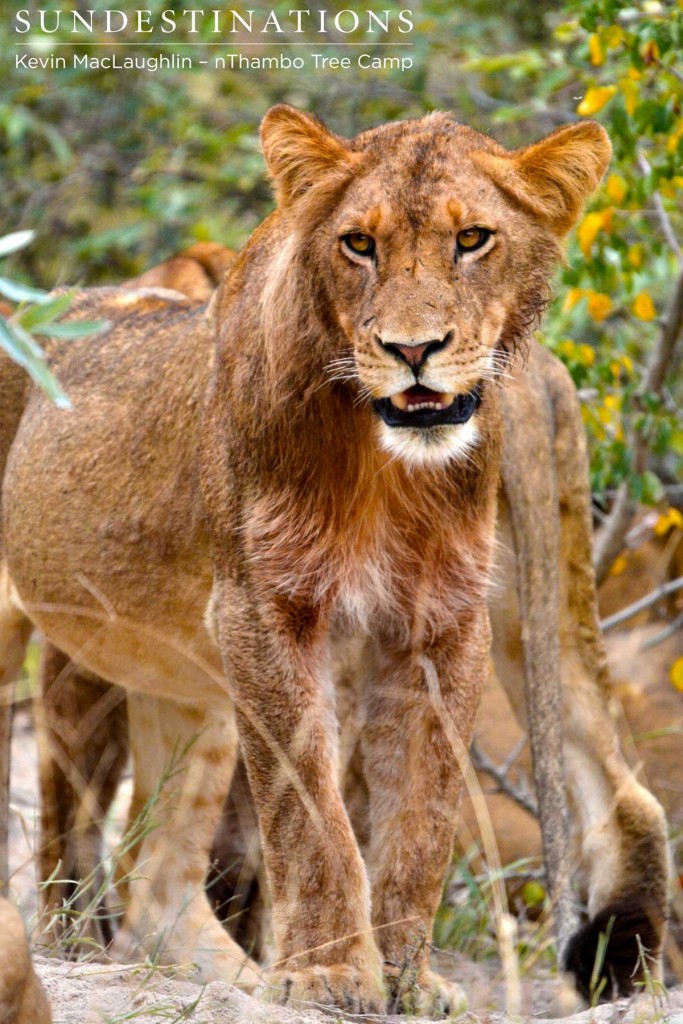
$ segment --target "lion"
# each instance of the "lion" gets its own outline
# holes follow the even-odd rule
[[[51,1024],[52,1018],[47,998],[41,982],[34,970],[31,960],[24,925],[18,910],[7,900],[0,896],[0,981],[0,1020],[5,1024]]]
[[[502,386],[543,307],[560,244],[608,166],[609,142],[592,121],[566,127],[519,151],[510,151],[442,114],[374,129],[348,141],[332,134],[312,116],[281,105],[265,115],[261,139],[279,205],[236,258],[207,310],[169,291],[100,289],[78,294],[68,317],[107,317],[113,325],[99,340],[52,347],[51,360],[75,406],[63,417],[38,393],[31,394],[9,454],[3,492],[4,630],[13,637],[28,618],[85,671],[128,688],[138,794],[154,795],[155,827],[146,832],[123,926],[114,942],[117,953],[158,950],[170,961],[195,963],[202,975],[260,985],[262,973],[215,921],[203,888],[208,852],[241,745],[256,809],[273,913],[277,960],[265,979],[275,999],[381,1013],[387,997],[404,1010],[442,1014],[462,1006],[461,989],[430,971],[426,945],[452,848],[463,763],[488,662],[491,636],[489,608],[505,402],[518,402],[527,418],[560,416],[568,389],[541,348],[531,347],[526,373],[538,386]],[[504,466],[515,544],[526,569],[518,589],[526,624],[543,642],[525,650],[527,681],[544,675],[556,644],[544,621],[543,571],[554,587],[553,541],[561,543],[567,572],[565,606],[581,628],[567,672],[568,768],[578,785],[591,919],[570,941],[565,960],[586,979],[586,959],[608,921],[639,930],[655,958],[662,944],[667,886],[665,825],[661,809],[623,763],[604,704],[605,686],[590,564],[590,522],[585,515],[585,444],[562,454],[574,471],[569,481],[544,478],[557,450],[577,440],[559,430],[551,451],[528,451],[522,431],[508,441]],[[365,635],[360,739],[371,829],[363,860],[339,789],[331,640]],[[563,510],[541,539],[523,537],[514,509],[528,512],[540,495]],[[517,698],[523,678],[510,655],[520,618],[493,605],[509,667],[508,685]],[[620,948],[611,966],[620,980],[636,965]],[[533,404],[546,377],[557,407]],[[531,732],[541,729],[543,708],[531,703]],[[406,950],[415,962],[404,992]]]

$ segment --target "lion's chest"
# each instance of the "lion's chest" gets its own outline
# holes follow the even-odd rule
[[[335,559],[334,607],[338,615],[352,623],[369,630],[376,621],[389,620],[408,630],[413,637],[437,633],[451,626],[463,610],[484,598],[488,582],[487,559],[483,560],[464,543],[458,544],[454,538],[441,538],[445,543],[407,547],[391,542],[392,538],[384,535],[373,548]]]
[[[390,514],[350,518],[345,522],[317,522],[283,514],[273,517],[271,505],[269,516],[251,516],[248,540],[251,563],[259,588],[321,607],[352,625],[369,630],[379,620],[391,620],[414,636],[451,627],[459,613],[486,598],[492,538],[484,524],[459,522],[453,515],[430,521],[394,516]]]

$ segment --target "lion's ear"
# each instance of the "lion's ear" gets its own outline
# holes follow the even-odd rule
[[[611,154],[611,144],[605,131],[596,121],[587,121],[557,129],[537,143],[502,156],[482,152],[480,161],[497,184],[512,197],[547,222],[559,236],[566,234],[578,220],[585,203],[598,186],[608,166]]]
[[[261,147],[271,176],[274,182],[278,203],[282,207],[287,207],[317,184],[348,175],[358,157],[347,148],[343,139],[333,134],[314,116],[287,105],[276,105],[267,112],[261,124]]]

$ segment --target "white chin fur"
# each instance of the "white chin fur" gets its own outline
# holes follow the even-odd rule
[[[454,460],[466,461],[470,452],[476,445],[478,438],[478,432],[473,418],[466,423],[442,426],[433,428],[390,427],[381,421],[379,425],[379,443],[384,450],[401,458],[411,466],[438,466]]]

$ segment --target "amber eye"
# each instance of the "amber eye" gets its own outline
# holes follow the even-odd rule
[[[482,247],[490,238],[491,232],[486,229],[477,227],[473,227],[464,230],[458,233],[456,241],[458,253],[472,252]]]
[[[353,232],[343,236],[343,241],[348,248],[354,253],[366,257],[373,257],[375,250],[375,241],[369,236],[359,232]]]

